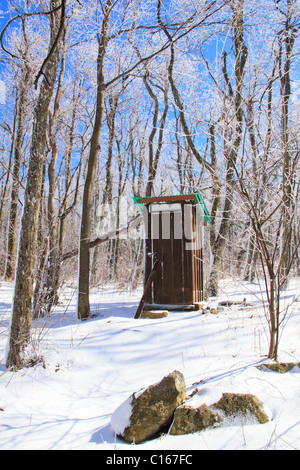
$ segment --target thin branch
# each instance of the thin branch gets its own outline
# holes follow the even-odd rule
[[[18,57],[10,52],[4,47],[3,42],[3,37],[5,32],[9,26],[12,22],[18,19],[20,19],[24,20],[24,18],[28,17],[49,15],[55,12],[61,8],[61,4],[59,6],[49,11],[45,12],[41,12],[25,13],[17,15],[10,19],[4,27],[0,35],[0,44],[3,51],[12,57],[18,59]]]
[[[61,0],[61,5],[56,10],[60,9],[61,7],[61,17],[59,29],[56,37],[53,43],[47,56],[43,62],[41,67],[36,77],[34,83],[36,89],[38,84],[39,79],[43,73],[46,66],[54,52],[62,36],[64,30],[66,17],[66,0]]]

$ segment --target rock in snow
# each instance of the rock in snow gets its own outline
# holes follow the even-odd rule
[[[134,393],[116,409],[112,416],[111,423],[114,432],[128,442],[133,442],[137,444],[156,435],[160,431],[171,424],[174,412],[177,407],[183,403],[186,395],[186,388],[184,376],[178,371],[174,371],[165,377],[159,382],[143,390],[138,393]]]
[[[160,382],[134,393],[117,408],[111,417],[111,424],[115,433],[126,441],[138,444],[157,435],[168,427],[170,435],[180,435],[198,432],[210,427],[218,426],[224,424],[222,414],[226,417],[230,416],[244,419],[249,416],[257,422],[263,424],[269,420],[264,411],[263,406],[257,397],[251,394],[229,393],[223,393],[222,398],[216,403],[209,407],[204,403],[195,408],[191,399],[185,399],[186,391],[185,381],[181,372],[173,371]]]
[[[261,425],[269,421],[269,419],[263,408],[263,405],[257,397],[252,394],[228,393],[223,393],[222,398],[213,406],[218,410],[222,410],[226,416],[234,416],[245,417],[249,415],[253,416]]]
[[[130,426],[130,419],[132,412],[132,405],[131,407],[132,400],[132,396],[126,400],[116,409],[111,418],[111,425],[114,431],[117,435],[123,435],[124,432],[127,427]]]
[[[171,435],[180,435],[198,432],[213,426],[222,422],[222,418],[218,414],[214,412],[204,403],[200,407],[196,408],[184,404],[180,406],[175,410],[174,419],[170,432]]]

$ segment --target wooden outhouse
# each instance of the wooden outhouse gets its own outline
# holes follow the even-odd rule
[[[152,197],[135,197],[134,201],[139,207],[144,216],[145,230],[144,258],[145,262],[144,271],[145,288],[151,274],[153,278],[145,300],[144,309],[158,309],[162,308],[175,309],[190,308],[198,302],[202,302],[204,295],[203,270],[203,246],[204,228],[210,220],[209,214],[201,194],[196,193],[187,195]],[[153,276],[153,266],[158,268]]]

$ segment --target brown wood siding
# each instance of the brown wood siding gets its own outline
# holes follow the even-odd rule
[[[195,245],[195,249],[193,251],[193,294],[194,302],[200,302],[203,298],[203,271],[202,248],[202,239],[201,228],[197,222],[197,215],[195,211],[193,213],[193,218],[192,222],[193,226],[193,232],[196,233],[194,241]]]

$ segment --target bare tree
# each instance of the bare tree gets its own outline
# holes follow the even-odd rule
[[[107,0],[103,12],[103,17],[101,31],[98,38],[97,75],[97,87],[96,112],[91,142],[83,196],[80,240],[79,261],[78,298],[78,317],[82,320],[87,319],[90,313],[89,294],[90,258],[89,245],[92,226],[93,202],[93,198],[96,176],[99,148],[101,134],[105,109],[105,99],[106,93],[105,72],[104,68],[105,62],[105,58],[109,37],[109,27],[111,14],[114,4],[113,0]]]
[[[9,348],[6,366],[18,368],[26,361],[25,352],[30,340],[33,286],[39,209],[40,205],[42,178],[44,163],[44,154],[49,108],[54,88],[60,49],[60,42],[65,20],[65,2],[60,3],[59,0],[50,1],[50,7],[53,11],[50,15],[50,26],[51,32],[48,57],[43,68],[43,76],[35,109],[35,115],[32,133],[30,154],[20,236],[14,293]]]
[[[287,308],[281,305],[282,288],[287,285],[288,278],[299,250],[299,239],[293,237],[294,222],[297,217],[297,203],[299,183],[299,154],[297,132],[288,121],[293,116],[289,106],[291,96],[292,52],[298,29],[298,19],[292,13],[292,2],[276,2],[276,9],[280,8],[280,16],[284,15],[283,29],[276,33],[276,40],[268,56],[268,68],[264,65],[264,73],[252,64],[252,82],[249,86],[249,96],[246,104],[245,123],[251,151],[251,167],[247,158],[246,137],[239,160],[233,165],[238,185],[234,189],[238,197],[242,196],[242,207],[249,219],[251,251],[255,249],[258,257],[267,295],[266,314],[270,333],[268,357],[277,360],[281,327],[287,316]],[[274,96],[278,87],[279,94]],[[282,51],[285,44],[285,55]],[[282,9],[286,6],[285,13]],[[265,80],[260,79],[263,75]]]
[[[5,274],[6,281],[14,279],[16,258],[17,254],[17,216],[20,181],[20,170],[22,158],[22,145],[24,136],[25,116],[26,118],[28,95],[30,88],[30,79],[32,82],[33,76],[27,55],[28,45],[27,37],[25,29],[25,20],[22,18],[24,35],[24,51],[22,51],[21,64],[21,74],[19,86],[18,107],[16,135],[14,145],[14,155],[13,174],[10,201],[9,222]]]
[[[293,186],[294,182],[293,159],[291,148],[291,143],[290,124],[289,120],[290,114],[289,106],[292,93],[291,73],[293,58],[293,52],[300,25],[300,21],[299,12],[295,13],[295,8],[296,4],[295,0],[278,1],[276,6],[283,18],[283,28],[278,34],[279,51],[278,52],[278,69],[282,107],[282,115],[281,119],[282,135],[283,169],[283,179],[282,183],[283,199],[283,223],[285,227],[284,239],[290,238],[288,243],[289,249],[284,248],[285,254],[284,269],[288,272],[292,256],[292,232],[291,228],[292,218],[291,218],[293,199]]]
[[[245,177],[245,171],[241,170],[235,165],[235,170],[240,189],[245,205],[248,209],[259,253],[266,290],[268,302],[268,313],[267,317],[269,326],[270,336],[268,357],[277,360],[280,334],[280,327],[286,316],[287,310],[281,308],[280,296],[282,289],[286,282],[294,260],[300,245],[298,240],[294,248],[290,258],[290,263],[286,267],[286,253],[290,251],[290,244],[292,225],[288,233],[283,223],[283,215],[281,209],[284,203],[284,198],[278,196],[278,192],[276,186],[275,192],[269,185],[268,202],[262,213],[252,197],[253,180]],[[290,214],[291,221],[295,218],[295,213]],[[265,191],[268,189],[265,185]]]

